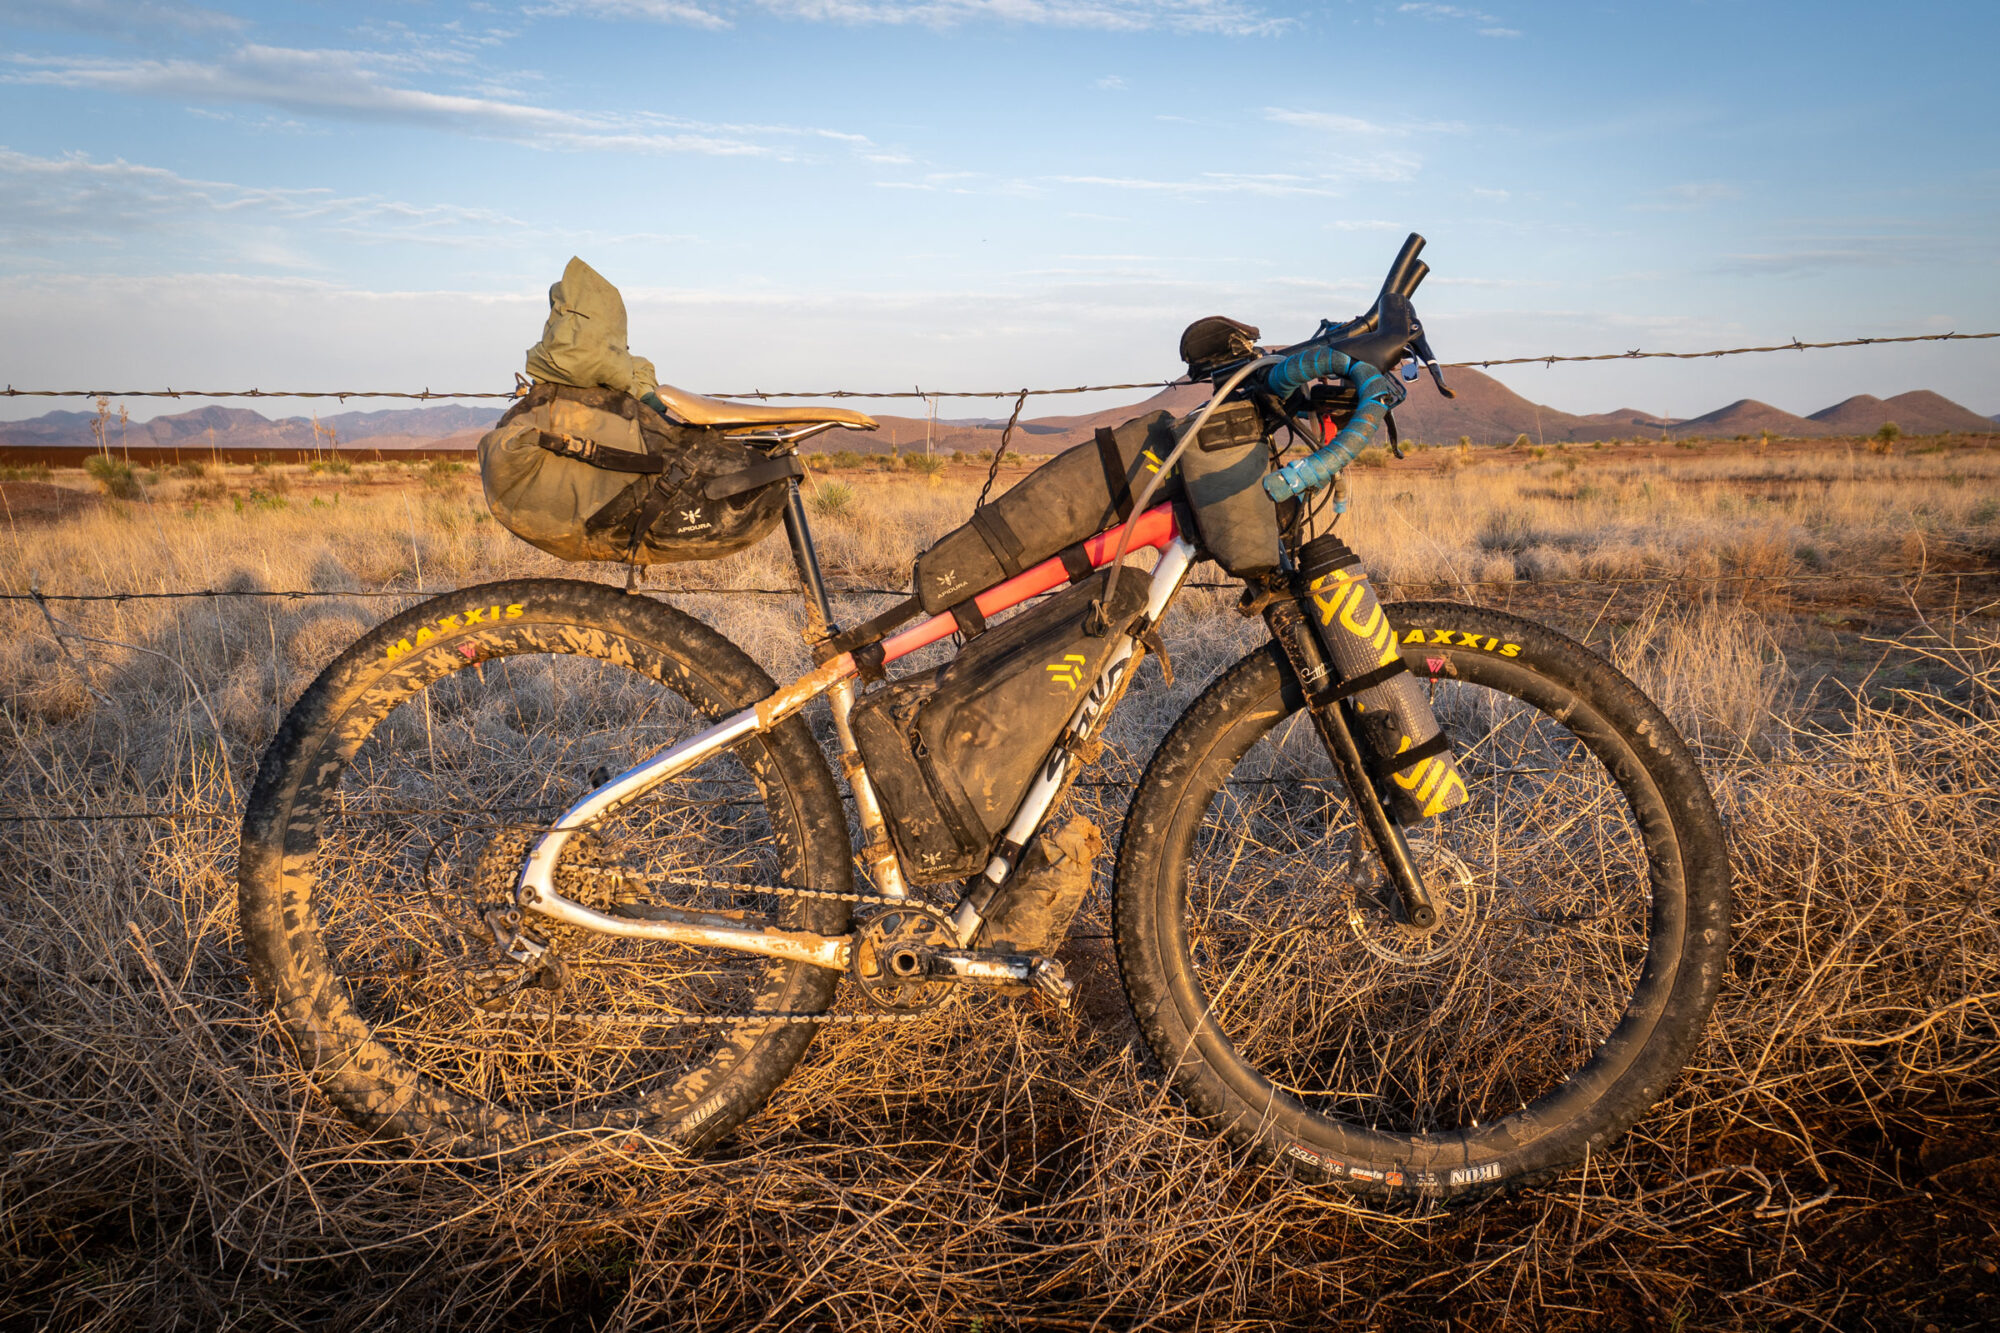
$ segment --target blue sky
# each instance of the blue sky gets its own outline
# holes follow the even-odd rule
[[[1288,341],[1365,305],[1405,231],[1425,232],[1434,273],[1417,302],[1445,359],[2000,328],[2000,101],[1991,72],[2000,5],[1943,3],[1897,12],[1856,4],[1264,3],[1244,0],[535,0],[524,3],[182,5],[169,0],[0,2],[0,381],[33,386],[503,387],[538,333],[548,284],[577,252],[627,291],[635,346],[672,382],[699,389],[993,387],[1166,378],[1183,324],[1219,311]],[[1746,395],[1803,413],[1856,393],[1933,387],[1984,413],[2000,412],[2000,343],[1510,372],[1510,385],[1565,409],[1698,413]],[[0,413],[30,416],[51,404],[14,399]]]

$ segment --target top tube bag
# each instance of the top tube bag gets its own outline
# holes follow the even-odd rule
[[[480,441],[478,449],[484,494],[495,519],[522,539],[565,560],[647,564],[716,559],[744,549],[765,536],[783,515],[786,479],[803,475],[803,467],[790,452],[772,459],[720,432],[675,423],[628,393],[605,387],[583,388],[546,382],[536,384]]]

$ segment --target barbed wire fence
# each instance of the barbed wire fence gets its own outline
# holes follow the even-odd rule
[[[2000,567],[1902,573],[1864,570],[1793,574],[1711,574],[1671,573],[1598,578],[1568,578],[1395,580],[1400,591],[1502,589],[1512,592],[1583,588],[1613,592],[1630,587],[1761,585],[1768,589],[1817,584],[1919,585],[1934,581],[1951,583],[1956,592],[1967,580],[2000,579]],[[220,588],[49,592],[32,585],[28,591],[0,592],[0,603],[33,603],[65,656],[68,640],[96,641],[60,625],[51,613],[50,603],[83,604],[194,600],[266,599],[297,602],[324,599],[413,601],[451,595],[454,589],[390,588],[362,589],[250,589]],[[521,386],[506,391],[362,390],[19,389],[10,384],[0,391],[3,398],[142,398],[267,399],[507,400],[520,396]],[[1814,342],[1799,341],[1691,352],[1630,350],[1612,353],[1494,358],[1443,363],[1447,369],[1654,359],[1696,360],[1730,356],[1838,348],[1996,339],[2000,332],[1946,333]],[[991,390],[781,391],[748,390],[713,395],[730,399],[868,399],[1015,398],[1009,433],[1028,398],[1176,387],[1190,383],[1185,379],[1062,387]],[[0,825],[159,822],[171,824],[235,820],[239,810],[177,807],[164,809],[0,813]],[[649,588],[657,596],[798,597],[800,588],[694,585]],[[907,588],[830,586],[834,597],[908,596]],[[1193,581],[1184,586],[1199,591],[1241,591],[1240,582]],[[1131,788],[1130,780],[1101,779],[1076,783],[1086,787]],[[1776,766],[1820,761],[1760,760]]]
[[[1441,363],[1442,368],[1453,369],[1657,359],[1698,360],[1753,354],[1901,344],[2000,339],[2000,332],[1954,333],[1869,337],[1817,342],[1791,341],[1773,344],[1685,352],[1632,349],[1622,352],[1478,359]],[[267,390],[257,388],[230,390],[157,389],[143,390],[85,389],[19,389],[10,384],[0,391],[0,398],[161,398],[258,399],[262,398],[436,400],[507,400],[520,396],[521,388],[499,391]],[[862,399],[869,400],[1038,397],[1174,387],[1191,383],[1184,377],[1174,379],[1066,387],[953,390],[922,389],[879,391],[836,389],[821,391],[769,391],[754,389],[709,395],[726,399]]]

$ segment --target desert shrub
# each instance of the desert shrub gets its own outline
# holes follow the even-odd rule
[[[947,465],[947,460],[941,456],[930,454],[917,454],[913,453],[902,458],[903,465],[906,469],[919,475],[934,478],[943,473]]]
[[[47,464],[33,464],[21,466],[10,466],[0,467],[0,482],[19,482],[24,481],[47,482],[52,476],[52,471]]]
[[[432,489],[445,489],[454,485],[457,479],[468,471],[467,465],[458,461],[446,459],[433,459],[428,462],[423,477],[425,487]]]
[[[1895,422],[1885,422],[1873,435],[1870,448],[1872,452],[1883,455],[1889,454],[1896,442],[1903,435],[1900,428]]]
[[[836,518],[844,516],[852,510],[855,497],[855,490],[848,482],[830,481],[821,484],[814,489],[808,499],[808,507],[814,515],[826,518]]]
[[[118,499],[135,499],[142,495],[143,491],[131,465],[125,461],[99,453],[88,458],[85,463],[85,471],[97,481],[105,494]]]
[[[172,476],[187,479],[198,479],[204,477],[207,472],[207,465],[193,459],[176,463],[170,470]]]
[[[1385,450],[1379,447],[1370,447],[1362,451],[1355,459],[1355,466],[1367,468],[1383,468],[1387,466],[1388,458]]]
[[[353,465],[349,460],[342,458],[312,460],[308,465],[308,471],[313,474],[350,475],[353,471]]]

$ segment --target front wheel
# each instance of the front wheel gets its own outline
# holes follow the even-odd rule
[[[1150,1050],[1189,1105],[1233,1141],[1300,1173],[1364,1190],[1445,1196],[1545,1179],[1621,1134],[1662,1096],[1690,1056],[1722,980],[1729,930],[1729,868],[1718,816],[1696,764],[1667,718],[1609,663],[1563,635],[1504,613],[1441,602],[1387,607],[1457,756],[1472,800],[1409,831],[1413,851],[1441,910],[1429,933],[1407,927],[1309,716],[1295,676],[1274,644],[1241,659],[1193,703],[1155,753],[1127,818],[1115,880],[1114,916],[1121,975]]]

